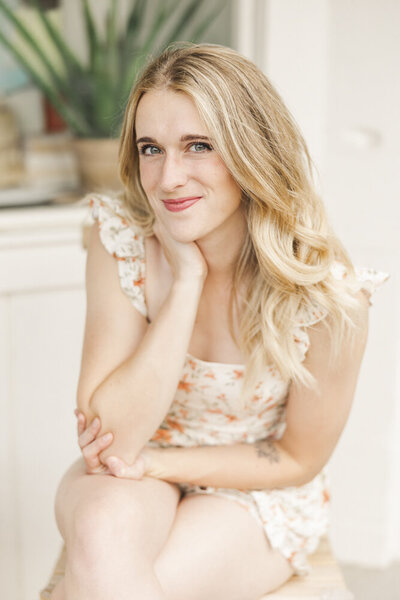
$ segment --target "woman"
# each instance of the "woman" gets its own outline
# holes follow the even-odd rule
[[[53,600],[111,599],[254,600],[284,583],[294,573],[308,573],[307,554],[314,551],[328,524],[329,494],[324,468],[340,436],[349,413],[367,335],[368,295],[385,277],[369,270],[356,275],[344,250],[327,225],[323,207],[313,188],[307,148],[287,109],[264,75],[250,62],[229,48],[211,45],[179,45],[167,50],[147,67],[133,89],[126,111],[120,147],[120,171],[125,190],[124,198],[91,197],[95,225],[92,231],[87,261],[87,319],[78,394],[78,430],[83,459],[69,470],[60,484],[56,505],[57,522],[67,545],[68,561],[65,576],[52,595]]]

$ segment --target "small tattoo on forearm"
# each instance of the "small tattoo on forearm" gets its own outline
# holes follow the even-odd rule
[[[263,457],[268,458],[270,463],[277,463],[280,461],[280,457],[279,452],[275,445],[269,440],[261,440],[254,443],[257,453],[258,457]]]

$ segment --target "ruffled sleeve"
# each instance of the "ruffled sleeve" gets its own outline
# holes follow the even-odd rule
[[[105,248],[117,261],[121,287],[137,310],[145,317],[147,317],[147,310],[144,293],[145,271],[145,259],[144,238],[136,228],[128,221],[126,211],[121,200],[98,194],[89,195],[90,213],[89,218],[98,222],[100,238]]]
[[[295,327],[293,331],[294,339],[302,360],[304,360],[310,344],[307,328],[319,322],[326,317],[327,311],[322,307],[316,304],[312,306],[302,309]],[[372,304],[371,297],[383,284],[389,277],[388,273],[370,268],[355,268],[355,281],[350,286],[351,291],[355,293],[361,290],[367,294],[370,304]],[[341,281],[345,280],[347,276],[346,269],[342,263],[336,262],[333,266],[331,271],[334,277]]]
[[[362,290],[367,293],[370,298],[370,304],[372,304],[371,296],[387,281],[389,277],[388,273],[382,271],[378,271],[370,268],[356,268],[356,290]]]

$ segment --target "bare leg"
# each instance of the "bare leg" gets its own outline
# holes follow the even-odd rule
[[[52,600],[131,600],[136,597],[142,600],[203,600],[208,597],[217,600],[258,600],[261,595],[274,589],[290,577],[293,571],[286,559],[276,550],[272,550],[259,523],[241,506],[234,501],[212,496],[189,496],[179,502],[180,495],[176,486],[149,478],[140,482],[117,480],[107,476],[85,476],[81,466],[75,465],[61,483],[57,499],[57,519],[70,553],[66,577],[53,592]],[[114,483],[118,484],[116,488],[108,487]]]
[[[155,563],[155,572],[168,600],[256,600],[280,586],[293,575],[293,569],[287,560],[276,550],[272,549],[261,526],[249,512],[235,501],[215,496],[195,495],[183,498],[178,507],[174,523],[167,541]]]
[[[130,600],[135,596],[145,600],[166,600],[153,570],[154,561],[166,541],[174,519],[180,496],[179,488],[172,484],[150,478],[137,481],[119,479],[104,475],[85,475],[83,462],[79,461],[67,473],[60,484],[56,501],[56,513],[58,525],[66,543],[68,556],[65,578],[53,593],[52,600]]]

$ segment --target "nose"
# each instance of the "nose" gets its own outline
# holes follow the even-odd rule
[[[170,192],[186,184],[187,178],[187,174],[182,160],[178,156],[171,155],[165,155],[161,175],[160,186],[163,192]]]

